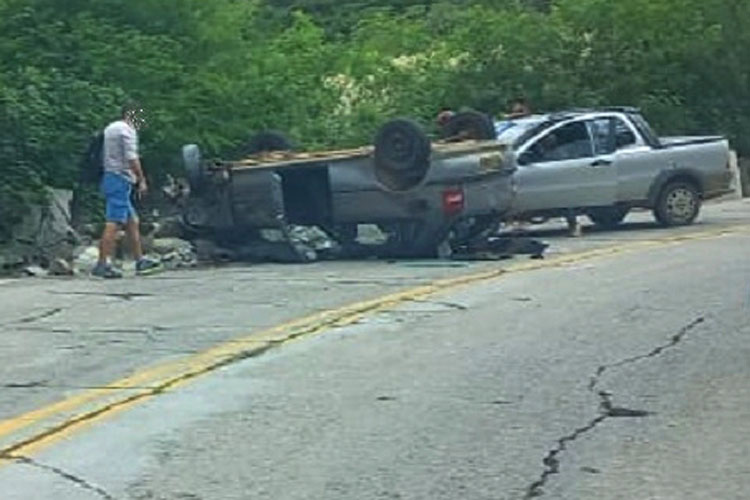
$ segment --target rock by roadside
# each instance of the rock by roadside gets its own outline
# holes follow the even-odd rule
[[[73,195],[72,191],[53,189],[48,189],[47,204],[29,207],[22,221],[12,229],[9,240],[0,245],[0,274],[20,273],[25,268],[31,268],[37,274],[37,267],[47,270],[51,266],[57,266],[56,271],[61,271],[58,261],[71,262],[74,256],[74,250],[82,239],[71,225],[71,212],[70,208]]]

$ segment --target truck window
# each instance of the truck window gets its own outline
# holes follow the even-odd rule
[[[615,139],[615,143],[618,150],[637,144],[637,137],[628,125],[620,118],[614,118]]]
[[[661,148],[662,145],[658,137],[648,123],[640,113],[630,113],[628,117],[641,135],[646,143],[653,148]]]
[[[593,142],[594,150],[595,155],[606,155],[614,153],[615,149],[615,142],[612,132],[613,122],[611,118],[607,117],[591,120],[588,123]]]
[[[591,157],[593,156],[593,150],[588,128],[584,121],[570,123],[548,133],[542,137],[530,148],[528,158],[530,162],[549,162],[569,160]]]

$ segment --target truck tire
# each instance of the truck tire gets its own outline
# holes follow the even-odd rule
[[[418,124],[408,119],[396,119],[387,123],[380,128],[375,139],[374,159],[375,175],[379,182],[389,189],[395,191],[405,191],[413,188],[422,182],[426,176],[430,166],[431,144],[430,140]]]
[[[243,156],[247,156],[270,152],[281,151],[294,151],[296,148],[293,142],[282,132],[271,130],[267,130],[256,134],[242,147],[240,152]]]
[[[685,181],[674,181],[667,184],[662,191],[658,199],[654,212],[655,219],[663,226],[669,227],[692,224],[699,214],[702,202],[698,189],[692,183]]]
[[[205,176],[205,172],[200,150],[198,146],[194,144],[190,144],[182,146],[182,154],[183,164],[190,188],[192,193],[200,193],[204,186]]]
[[[605,229],[613,229],[620,225],[630,210],[628,207],[620,207],[615,206],[611,207],[605,207],[592,209],[586,213],[587,217],[596,225]]]
[[[482,141],[483,140],[495,140],[497,137],[495,126],[492,119],[487,114],[472,110],[457,113],[446,123],[441,132],[442,138],[449,141],[472,140]]]

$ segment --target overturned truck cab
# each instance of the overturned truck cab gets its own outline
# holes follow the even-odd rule
[[[511,209],[513,197],[512,175],[516,168],[512,149],[496,140],[492,126],[475,126],[459,138],[432,142],[416,122],[406,119],[395,119],[380,127],[372,146],[333,152],[293,152],[290,143],[279,133],[263,132],[252,141],[252,149],[242,160],[202,160],[198,145],[185,145],[182,152],[191,192],[183,207],[183,223],[192,233],[227,243],[252,240],[264,229],[276,229],[286,234],[290,226],[316,226],[324,231],[347,252],[361,254],[365,249],[358,239],[358,226],[375,224],[388,239],[372,252],[391,257],[434,257],[442,244],[456,238],[465,239],[481,233]],[[477,113],[474,120],[486,119]]]

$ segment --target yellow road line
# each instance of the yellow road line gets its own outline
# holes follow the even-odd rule
[[[364,317],[380,311],[393,309],[407,302],[418,300],[467,285],[496,278],[506,274],[565,266],[583,261],[690,241],[702,240],[750,231],[750,224],[715,230],[689,233],[650,240],[624,241],[620,244],[558,256],[547,260],[531,261],[491,270],[452,278],[441,279],[425,285],[303,317],[248,336],[224,342],[203,352],[175,361],[166,362],[140,371],[100,389],[93,389],[13,418],[0,422],[0,439],[34,425],[44,424],[46,419],[78,411],[75,415],[0,450],[0,466],[7,462],[1,458],[17,455],[30,455],[70,435],[91,423],[116,414],[162,393],[238,360],[257,355],[275,346],[358,322]],[[97,403],[94,408],[86,408]]]

